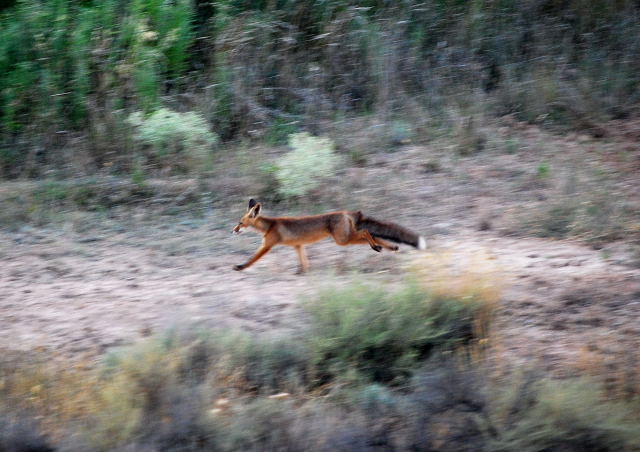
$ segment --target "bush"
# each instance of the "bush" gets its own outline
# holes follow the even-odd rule
[[[288,143],[292,150],[277,162],[276,177],[279,183],[278,193],[286,197],[303,196],[318,186],[323,178],[331,175],[338,163],[338,158],[334,151],[334,146],[330,139],[312,136],[305,132],[289,135]]]
[[[443,291],[427,292],[416,284],[408,284],[397,293],[361,286],[325,292],[309,306],[311,328],[303,328],[301,336],[273,338],[203,330],[175,331],[111,353],[97,367],[53,361],[44,355],[3,354],[0,358],[0,450],[248,450],[366,450],[627,451],[640,449],[640,433],[636,400],[612,400],[599,382],[587,379],[551,380],[532,373],[495,374],[495,354],[486,362],[478,353],[453,353],[477,333],[472,326],[491,297],[476,295],[446,297]],[[290,393],[273,397],[273,392],[284,390]]]
[[[84,160],[80,169],[95,171],[122,158],[126,161],[131,150],[127,134],[120,129],[121,119],[134,111],[153,112],[163,100],[185,109],[197,104],[224,139],[261,136],[275,144],[297,129],[323,130],[329,121],[380,112],[387,118],[399,118],[388,129],[379,144],[403,144],[419,135],[403,118],[417,116],[406,112],[409,105],[444,123],[450,122],[461,105],[479,104],[487,114],[508,115],[539,124],[591,130],[596,136],[606,132],[601,123],[634,115],[640,101],[640,46],[639,5],[631,1],[556,2],[527,0],[485,3],[454,1],[352,2],[341,0],[192,2],[187,0],[81,1],[54,1],[24,0],[6,2],[0,10],[0,170],[5,177],[37,176],[50,166],[68,169],[68,164]],[[461,125],[457,138],[461,154],[474,153],[486,147],[488,138],[476,125]],[[35,152],[42,158],[34,163]]]
[[[520,450],[525,451],[550,450],[575,451],[606,451],[637,450],[640,445],[640,431],[634,415],[632,404],[618,401],[608,401],[602,386],[590,380],[578,379],[564,381],[541,379],[522,378],[514,381],[495,394],[491,414],[496,429],[495,438],[489,441],[491,450],[500,451]]]
[[[322,387],[310,386],[297,393],[267,398],[272,384],[293,367],[274,354],[286,357],[285,344],[293,349],[315,335],[276,341],[279,345],[258,346],[260,339],[240,335],[192,333],[180,336],[172,332],[110,355],[97,369],[71,365],[57,371],[45,361],[30,363],[22,357],[0,359],[0,446],[8,450],[26,450],[29,446],[45,450],[367,450],[626,451],[637,450],[640,445],[636,401],[610,400],[600,384],[583,379],[547,380],[533,373],[496,377],[492,371],[494,364],[469,355],[444,353],[421,363],[400,389],[383,383],[345,384],[344,378]],[[243,384],[247,375],[259,375],[266,384],[261,389]],[[246,373],[245,366],[254,362],[282,364],[259,366],[262,372]],[[353,363],[360,360],[359,348],[355,347],[342,358]],[[25,413],[40,413],[44,429]],[[389,330],[399,337],[398,330],[391,325]],[[311,356],[306,354],[308,367],[312,364]],[[389,317],[377,310],[374,316]],[[51,433],[50,439],[39,432]]]
[[[217,428],[206,415],[207,405],[213,398],[214,394],[208,381],[212,356],[215,349],[211,347],[202,348],[203,342],[196,337],[180,338],[171,333],[118,353],[111,355],[99,370],[101,374],[94,389],[97,408],[89,417],[81,439],[93,449],[111,449],[129,443],[134,439],[138,448],[145,446],[163,450],[172,448],[193,450],[196,446],[215,448]]]
[[[400,145],[409,144],[415,134],[412,126],[409,122],[401,120],[395,120],[390,123],[388,135],[389,144],[396,146]]]
[[[255,338],[245,334],[224,334],[213,340],[217,349],[219,357],[223,357],[220,361],[220,367],[223,373],[234,376],[239,387],[259,393],[269,393],[283,391],[292,392],[300,388],[308,387],[311,383],[312,368],[308,348],[304,340],[295,341],[288,337],[265,337]]]
[[[366,381],[398,383],[407,379],[415,368],[435,351],[452,350],[473,338],[474,315],[481,303],[476,299],[461,299],[430,295],[415,284],[411,284],[397,293],[390,293],[384,290],[362,286],[340,291],[330,291],[323,294],[318,301],[309,304],[308,308],[312,316],[313,332],[311,342],[315,358],[316,371],[322,380],[334,379],[353,371]]]
[[[190,170],[202,165],[210,159],[212,147],[218,140],[217,136],[211,132],[205,119],[195,112],[179,113],[168,109],[162,108],[145,118],[140,112],[132,114],[129,119],[130,123],[138,129],[135,138],[140,144],[148,146],[152,152],[152,159],[163,166],[183,170]]]

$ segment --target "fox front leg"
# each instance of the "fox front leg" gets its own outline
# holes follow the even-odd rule
[[[279,241],[279,237],[277,234],[269,233],[263,238],[262,246],[258,250],[253,257],[243,264],[236,265],[232,268],[237,271],[240,271],[249,267],[261,258],[273,248]]]
[[[263,256],[268,252],[269,252],[272,247],[273,246],[265,246],[263,245],[250,260],[243,264],[239,264],[234,266],[233,269],[237,271],[240,271],[249,267],[252,265]]]
[[[304,248],[302,245],[296,245],[295,248],[297,252],[299,259],[299,268],[296,274],[302,274],[308,271],[309,265]]]

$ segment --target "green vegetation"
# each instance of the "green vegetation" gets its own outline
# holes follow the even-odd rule
[[[276,165],[275,176],[279,184],[278,189],[279,193],[285,197],[292,197],[305,195],[319,185],[322,179],[331,175],[338,163],[339,158],[334,152],[334,146],[330,139],[310,136],[307,132],[290,134],[288,143],[292,150],[280,159]]]
[[[486,302],[481,299],[434,298],[413,283],[393,294],[359,286],[325,293],[309,307],[311,314],[309,329],[297,337],[254,337],[241,333],[222,333],[193,328],[188,332],[171,331],[132,347],[110,353],[97,368],[57,366],[48,360],[25,362],[23,357],[4,356],[0,364],[0,446],[17,450],[29,443],[69,450],[144,449],[163,450],[258,450],[361,449],[375,445],[390,450],[421,450],[473,448],[479,450],[633,450],[640,445],[636,401],[611,399],[597,381],[584,379],[554,380],[513,372],[511,376],[496,377],[476,346],[478,337],[472,328],[475,307]]]
[[[146,118],[139,112],[130,115],[129,122],[137,129],[134,139],[142,145],[148,145],[152,151],[149,157],[152,163],[156,162],[160,166],[183,170],[194,169],[210,160],[213,146],[218,140],[217,136],[209,131],[207,123],[204,118],[194,112],[180,113],[161,108],[150,115]]]
[[[261,137],[271,143],[282,143],[290,133],[306,130],[325,136],[331,120],[378,113],[385,120],[389,145],[407,143],[415,135],[414,122],[423,116],[421,127],[428,123],[454,128],[467,116],[508,116],[548,126],[589,130],[598,135],[601,121],[625,117],[637,110],[640,76],[640,28],[638,4],[629,0],[580,2],[538,2],[530,0],[487,2],[385,2],[334,0],[280,1],[276,2],[223,0],[210,2],[148,0],[87,2],[20,0],[0,10],[0,169],[4,177],[39,176],[49,166],[65,165],[61,151],[66,145],[88,150],[93,164],[83,170],[91,172],[101,168],[106,158],[127,158],[134,152],[123,120],[139,110],[149,115],[161,108],[199,113],[224,141],[244,136]],[[484,147],[478,125],[462,127],[460,153],[472,153]],[[40,146],[46,148],[38,168],[29,168],[30,159]]]
[[[473,336],[472,326],[474,317],[480,310],[482,300],[471,297],[467,299],[429,295],[416,284],[411,284],[395,294],[381,289],[355,287],[347,290],[324,293],[318,301],[308,304],[314,326],[312,340],[312,346],[320,378],[329,379],[355,372],[359,378],[369,382],[399,383],[411,376],[414,369],[431,354],[440,350],[453,350],[471,340]]]
[[[549,176],[550,170],[549,166],[547,162],[542,162],[537,166],[536,173],[538,178],[543,179],[548,177]]]
[[[524,450],[631,450],[640,446],[640,435],[638,431],[638,419],[633,412],[634,404],[608,400],[602,386],[589,379],[577,379],[565,381],[522,379],[514,378],[510,386],[496,394],[497,398],[493,403],[493,421],[500,430],[491,444],[491,450],[501,451]]]
[[[640,4],[631,0],[553,1],[549,0],[437,1],[310,0],[13,0],[0,4],[0,180],[19,179],[0,186],[0,228],[12,231],[0,250],[48,239],[46,231],[32,235],[27,225],[61,224],[82,233],[94,228],[121,230],[159,215],[196,214],[204,218],[194,227],[228,229],[228,205],[249,193],[268,202],[310,200],[306,214],[329,206],[389,212],[392,204],[401,223],[440,235],[467,227],[481,215],[480,230],[501,230],[503,211],[524,216],[512,231],[550,238],[578,237],[597,245],[611,240],[640,238],[640,212],[632,190],[637,161],[637,124],[632,119],[640,109]],[[14,356],[0,352],[0,450],[351,450],[640,451],[638,360],[631,355],[628,369],[607,369],[606,379],[556,378],[505,363],[489,332],[499,297],[496,280],[486,284],[452,264],[453,274],[442,278],[443,262],[424,253],[414,260],[415,278],[392,289],[361,285],[325,291],[303,302],[297,331],[281,336],[201,329],[169,332],[102,356],[100,363],[61,362],[39,352]],[[193,245],[190,233],[155,245],[164,255],[212,251],[215,242]],[[192,227],[179,219],[165,224],[178,231]],[[7,273],[22,286],[22,269]],[[49,260],[49,252],[18,253]],[[356,206],[369,198],[379,205]],[[608,173],[622,178],[608,184]]]

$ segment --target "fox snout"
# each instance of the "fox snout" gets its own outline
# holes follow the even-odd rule
[[[236,227],[233,228],[232,233],[234,235],[240,234],[242,232],[241,229],[242,226],[240,222]]]

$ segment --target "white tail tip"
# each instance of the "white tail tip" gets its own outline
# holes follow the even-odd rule
[[[420,236],[419,238],[418,245],[418,249],[423,250],[427,249],[426,248],[426,242],[424,238],[425,237]]]

